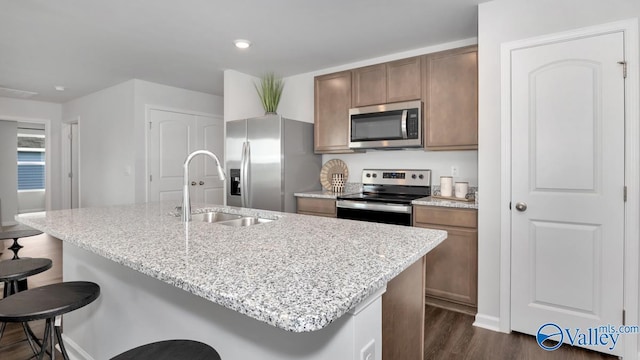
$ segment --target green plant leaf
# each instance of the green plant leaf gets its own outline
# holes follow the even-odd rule
[[[261,79],[260,85],[254,83],[254,87],[255,87],[265,112],[276,112],[284,86],[284,81],[273,73],[266,73]]]

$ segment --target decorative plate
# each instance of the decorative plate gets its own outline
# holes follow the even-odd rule
[[[330,191],[332,190],[332,174],[343,174],[345,184],[348,178],[348,169],[346,164],[342,160],[338,159],[331,159],[324,164],[321,170],[320,175],[320,181],[324,189]]]

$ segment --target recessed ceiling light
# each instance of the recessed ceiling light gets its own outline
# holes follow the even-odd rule
[[[248,40],[240,39],[238,39],[234,41],[235,46],[240,49],[245,49],[250,47],[251,46],[251,42]]]
[[[55,86],[55,90],[60,91],[65,91],[65,87],[63,86]]]

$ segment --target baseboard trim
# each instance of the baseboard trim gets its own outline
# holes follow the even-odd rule
[[[475,321],[472,326],[474,326],[494,331],[498,332],[502,332],[500,328],[500,319],[497,317],[485,315],[478,313],[475,317]]]
[[[70,360],[95,360],[76,343],[68,337],[63,333],[62,336],[65,345],[65,349],[66,349],[69,356]]]

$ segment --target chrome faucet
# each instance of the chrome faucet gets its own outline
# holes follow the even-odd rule
[[[213,153],[209,151],[205,150],[196,150],[188,155],[184,162],[183,167],[184,171],[183,176],[184,176],[183,193],[182,216],[182,221],[187,222],[191,221],[191,208],[189,190],[189,165],[192,159],[196,156],[201,154],[210,156],[215,162],[217,167],[217,169],[220,180],[224,181],[226,179],[223,168],[221,167],[220,162],[217,156]]]

